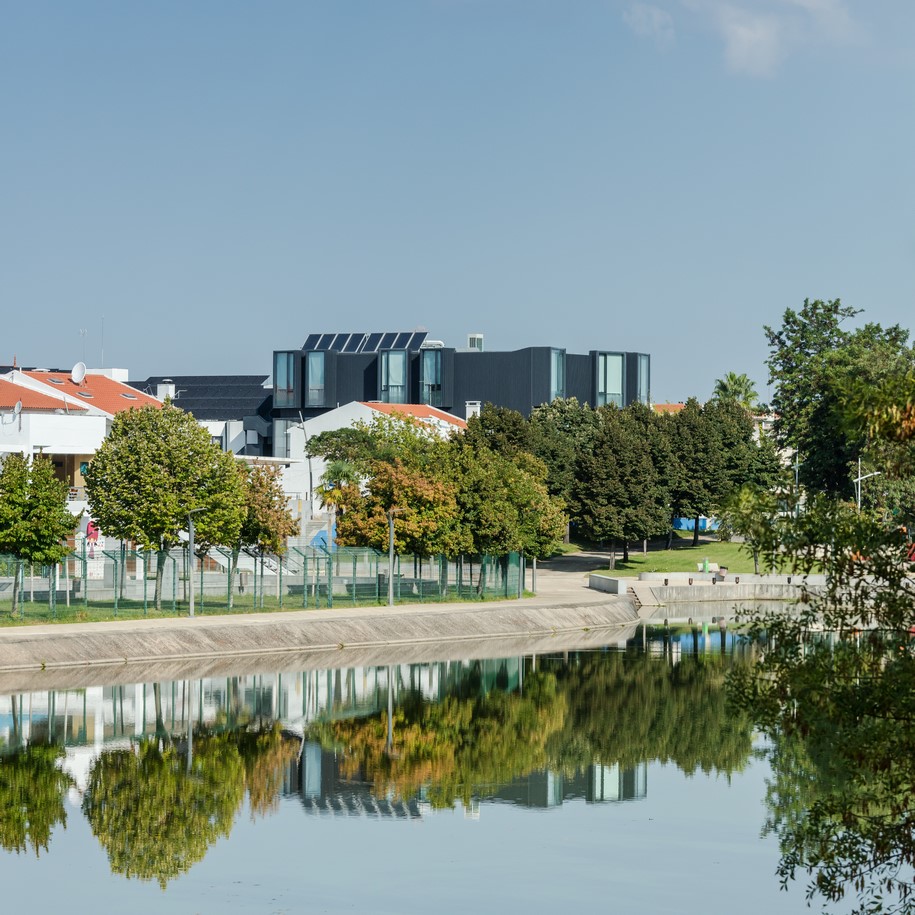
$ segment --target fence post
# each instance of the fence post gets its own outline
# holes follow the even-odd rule
[[[82,581],[84,604],[84,608],[88,611],[88,573],[87,544],[85,537],[82,541],[82,555],[81,559],[82,567]]]
[[[283,598],[284,594],[283,589],[283,556],[277,553],[278,571],[278,579],[279,593],[278,597],[279,603],[279,607],[283,609]]]
[[[173,572],[172,577],[172,596],[173,612],[176,616],[178,611],[177,608],[177,562],[169,551],[168,556],[172,562],[172,568]]]
[[[357,558],[354,552],[352,559],[352,601],[355,607],[357,603],[357,587],[356,583],[357,575]]]
[[[148,553],[146,549],[144,549],[142,554],[143,560],[143,597],[144,617],[148,615],[148,599],[147,595],[148,581]]]
[[[326,606],[331,609],[333,605],[333,555],[329,553],[326,561],[327,579],[327,585]]]
[[[200,589],[199,608],[202,613],[204,609],[204,570],[203,566],[205,561],[201,558],[199,562],[200,568],[200,574],[199,578],[200,582]],[[191,587],[193,587],[193,582],[191,582]]]

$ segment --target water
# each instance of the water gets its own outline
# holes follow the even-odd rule
[[[33,809],[24,851],[8,799],[0,802],[0,876],[8,912],[27,906],[101,912],[382,912],[591,911],[741,913],[807,911],[802,884],[782,893],[775,875],[779,850],[773,838],[761,837],[769,766],[748,722],[726,709],[723,683],[728,666],[743,661],[714,631],[710,636],[563,655],[281,673],[193,681],[116,685],[0,697],[0,796],[11,797],[10,782],[25,787]],[[51,751],[13,751],[29,740],[61,747],[57,761]],[[390,750],[387,710],[394,709]],[[46,849],[41,829],[50,822]]]

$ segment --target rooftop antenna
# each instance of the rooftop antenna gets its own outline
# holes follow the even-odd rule
[[[86,354],[86,340],[88,333],[88,329],[84,328],[79,328],[79,334],[82,340],[82,361],[85,362]]]
[[[84,362],[80,361],[75,364],[71,370],[70,375],[71,381],[77,386],[81,384],[85,378],[87,370],[87,368]]]
[[[101,314],[101,366],[103,369],[105,364],[104,345],[104,324],[105,316]]]

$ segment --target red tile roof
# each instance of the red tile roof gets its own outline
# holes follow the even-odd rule
[[[685,403],[657,403],[652,405],[655,412],[663,414],[672,414],[677,413],[684,409]]]
[[[160,401],[129,386],[103,375],[87,374],[82,382],[78,385],[73,382],[67,372],[26,371],[22,373],[34,380],[44,383],[56,391],[70,395],[71,397],[84,399],[86,404],[112,415],[137,407],[148,406],[163,407]]]
[[[57,411],[68,412],[86,412],[86,408],[78,404],[65,405],[61,399],[55,398],[14,383],[4,379],[0,379],[0,410],[7,411],[14,410],[16,403],[21,403],[23,412],[52,412]]]
[[[410,416],[421,422],[432,420],[450,425],[462,429],[466,429],[467,425],[463,419],[431,406],[416,404],[394,404],[375,402],[362,402],[363,405],[388,415],[400,414]]]

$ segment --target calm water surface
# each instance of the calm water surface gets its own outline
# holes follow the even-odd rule
[[[406,912],[585,911],[740,913],[807,911],[802,883],[780,892],[777,878],[778,846],[764,831],[769,764],[747,721],[727,710],[723,684],[729,665],[745,661],[714,635],[564,655],[302,672],[0,696],[0,878],[7,912],[37,905],[100,912]]]

